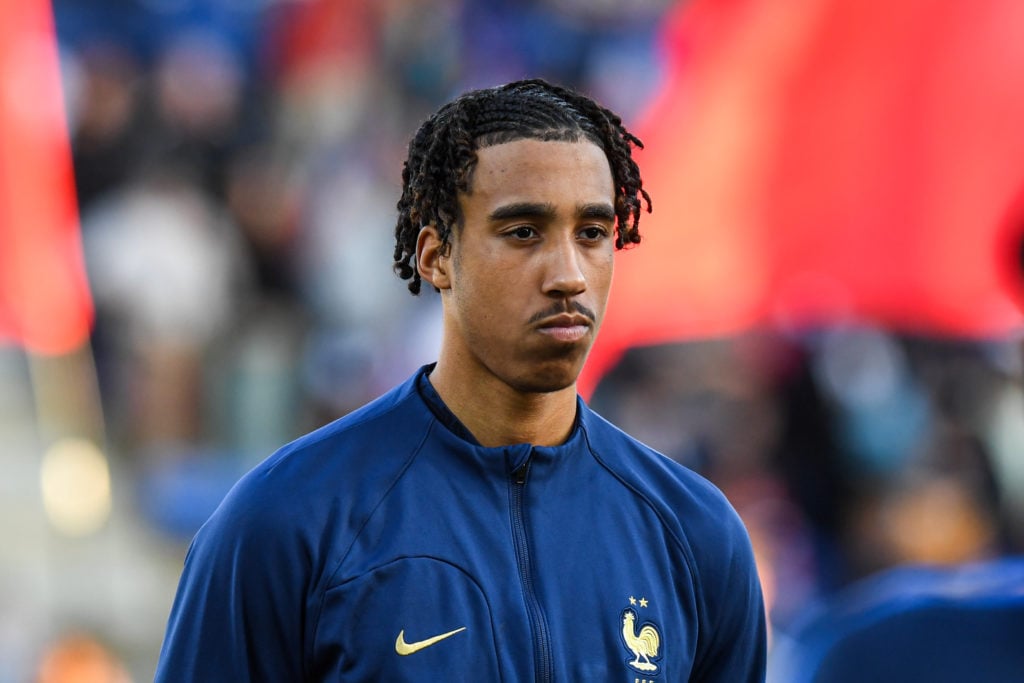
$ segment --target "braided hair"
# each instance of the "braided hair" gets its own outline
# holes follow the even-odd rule
[[[641,241],[638,228],[642,199],[650,213],[652,200],[643,188],[638,167],[631,154],[631,146],[643,147],[641,141],[625,129],[619,116],[579,93],[538,79],[512,82],[502,86],[468,92],[444,106],[421,126],[411,141],[402,174],[403,191],[397,207],[399,213],[395,231],[394,270],[403,279],[410,280],[408,287],[413,294],[419,294],[422,282],[415,265],[417,236],[423,226],[435,225],[443,246],[450,245],[452,227],[461,222],[458,193],[469,193],[477,149],[522,139],[575,142],[590,141],[602,148],[609,162],[615,187],[616,249]]]

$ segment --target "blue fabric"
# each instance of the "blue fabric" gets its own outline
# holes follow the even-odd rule
[[[693,681],[737,683],[763,681],[766,651],[763,604],[747,532],[723,495],[706,480],[622,433],[578,401],[577,425],[565,445],[482,448],[451,430],[451,419],[439,420],[420,392],[429,367],[373,403],[283,448],[243,478],[197,535],[189,551],[156,676],[156,682],[223,681]],[[399,635],[418,651],[403,655],[395,650]]]
[[[1024,559],[1007,559],[948,568],[921,566],[900,567],[865,579],[814,610],[798,622],[772,657],[771,680],[788,683],[963,683],[1005,683],[1024,680]]]

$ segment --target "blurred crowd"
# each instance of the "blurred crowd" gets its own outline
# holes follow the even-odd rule
[[[533,75],[584,88],[634,115],[657,84],[656,23],[665,3],[645,0],[627,3],[313,0],[276,2],[111,0],[104,3],[56,2],[57,23],[64,59],[75,170],[89,277],[99,314],[93,341],[109,429],[120,450],[146,473],[181,466],[201,477],[211,456],[249,466],[285,441],[372,398],[435,355],[440,323],[434,296],[412,297],[391,271],[395,212],[406,145],[420,121],[459,91]],[[196,519],[176,519],[173,507],[154,512],[189,533]],[[183,515],[200,509],[186,504]]]
[[[582,89],[634,122],[660,83],[657,29],[670,0],[103,0],[54,0],[87,265],[98,314],[92,342],[112,458],[131,491],[131,503],[179,564],[189,538],[234,480],[279,445],[358,406],[433,359],[440,332],[438,301],[430,292],[413,298],[391,271],[395,210],[406,143],[422,119],[459,91],[536,75]],[[734,337],[631,350],[598,387],[593,407],[636,436],[709,477],[727,493],[751,529],[775,628],[780,631],[811,602],[879,569],[911,561],[950,563],[1018,552],[1024,547],[1024,465],[1013,458],[1024,439],[1021,352],[1014,340],[970,342],[912,337],[867,327],[755,332]]]

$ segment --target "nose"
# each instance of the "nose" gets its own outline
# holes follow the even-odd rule
[[[570,237],[551,242],[546,259],[547,263],[544,285],[544,292],[554,298],[563,298],[575,296],[586,290],[586,278],[583,271],[581,261],[582,256],[579,252],[579,248],[574,239]]]

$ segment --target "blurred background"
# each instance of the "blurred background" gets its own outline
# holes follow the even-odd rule
[[[909,562],[960,563],[1020,553],[1024,546],[1024,407],[1019,307],[1024,159],[1024,9],[1011,2],[690,0],[31,0],[0,7],[0,202],[0,681],[150,681],[188,541],[237,478],[278,446],[366,402],[435,357],[440,331],[439,301],[430,293],[413,298],[391,270],[395,211],[406,144],[423,118],[464,89],[538,76],[581,89],[617,112],[648,145],[638,156],[655,208],[640,221],[645,244],[620,254],[609,316],[580,388],[598,411],[644,441],[712,479],[739,509],[755,542],[775,642],[808,607],[864,576]]]

